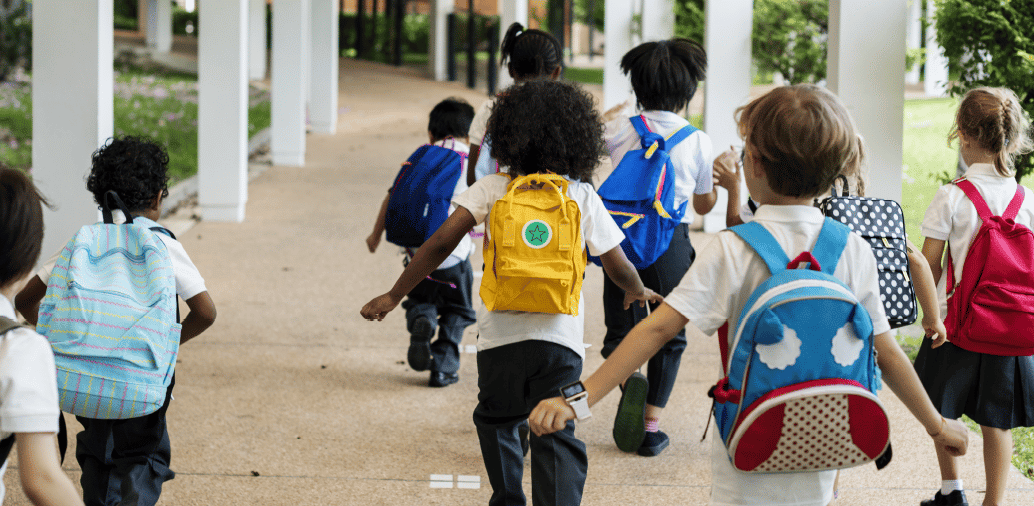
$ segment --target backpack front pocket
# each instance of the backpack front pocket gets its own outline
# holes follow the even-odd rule
[[[1029,355],[1034,345],[1034,315],[1027,308],[1034,307],[1034,294],[1015,291],[1005,287],[994,285],[981,285],[972,296],[962,329],[964,339],[980,343],[992,344],[1004,348],[1015,348],[1015,355]]]

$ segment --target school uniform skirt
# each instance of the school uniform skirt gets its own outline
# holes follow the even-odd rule
[[[999,356],[969,351],[948,342],[934,350],[931,346],[932,339],[924,339],[914,363],[914,367],[931,400],[943,416],[950,419],[956,419],[965,414],[981,425],[1002,429],[1034,426],[1034,357]]]

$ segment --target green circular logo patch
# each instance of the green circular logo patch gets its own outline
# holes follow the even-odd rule
[[[525,224],[522,230],[522,237],[525,244],[534,249],[541,249],[550,243],[553,233],[551,227],[545,222],[541,220],[531,220]]]

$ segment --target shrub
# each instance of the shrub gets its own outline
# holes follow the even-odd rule
[[[755,4],[752,48],[754,61],[760,73],[779,72],[791,84],[822,81],[826,76],[828,25],[828,0],[756,0]]]
[[[1005,87],[1013,90],[1017,95],[1024,110],[1034,117],[1034,1],[1028,0],[1003,1],[999,0],[938,0],[935,20],[938,40],[949,62],[950,75],[953,79],[948,89],[953,96],[960,96],[970,89],[981,86]],[[1017,180],[1034,171],[1034,155],[1020,155],[1016,160]]]
[[[704,42],[704,27],[706,22],[705,17],[704,0],[676,0],[675,5],[675,36],[689,39],[702,43]]]
[[[0,3],[0,82],[5,81],[9,74],[20,66],[31,71],[32,61],[32,29],[31,2],[20,0],[12,0]]]

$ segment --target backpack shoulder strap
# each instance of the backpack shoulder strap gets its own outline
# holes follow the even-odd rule
[[[952,182],[961,189],[973,204],[976,209],[981,220],[985,221],[993,215],[986,203],[973,183],[964,178],[960,178]]]
[[[686,125],[672,134],[666,140],[666,149],[671,150],[676,145],[697,131],[697,128],[691,125]]]
[[[0,334],[4,334],[9,331],[22,326],[24,326],[14,320],[9,318],[0,316]]]
[[[821,271],[829,275],[833,275],[840,258],[846,246],[850,230],[847,226],[827,217],[824,222],[812,251],[812,255],[819,264]]]
[[[1002,215],[1003,218],[1008,219],[1015,219],[1024,201],[1025,191],[1022,185],[1017,184],[1017,190],[1006,210]]]
[[[150,227],[150,231],[151,230],[155,232],[162,233],[168,236],[173,239],[177,239],[174,234],[171,230],[160,226],[156,226],[154,227]]]
[[[633,127],[640,138],[645,137],[649,133],[651,133],[651,131],[645,122],[645,118],[642,114],[628,118],[633,126]]]
[[[756,222],[752,222],[733,227],[729,230],[735,233],[747,243],[759,255],[769,268],[770,273],[774,274],[785,269],[790,260],[777,241],[764,226]]]

